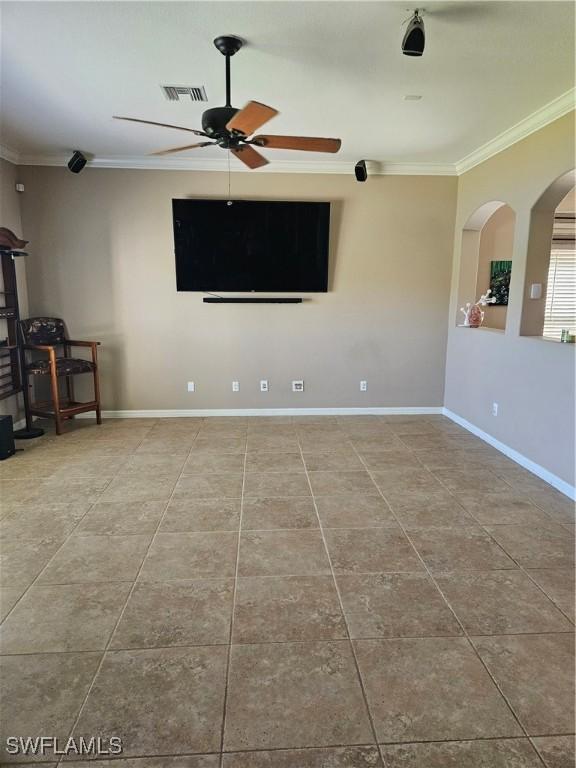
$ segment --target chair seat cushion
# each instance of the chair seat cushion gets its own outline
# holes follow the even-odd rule
[[[73,375],[82,373],[86,373],[94,371],[94,364],[90,361],[77,358],[69,358],[63,357],[57,359],[57,376]],[[29,373],[40,375],[50,373],[50,363],[49,359],[34,360],[26,366]]]

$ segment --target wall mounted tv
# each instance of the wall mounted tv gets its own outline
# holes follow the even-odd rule
[[[223,200],[173,199],[173,214],[177,287],[178,291],[231,292],[326,292],[328,284],[328,267],[330,202],[232,201]]]

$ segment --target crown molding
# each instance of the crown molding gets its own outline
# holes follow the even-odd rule
[[[7,146],[0,143],[0,158],[1,158],[13,164],[19,164],[20,160],[20,156],[18,152]]]
[[[571,89],[533,113],[455,163],[400,163],[380,161],[368,161],[370,175],[458,176],[466,172],[573,110],[576,102],[576,89]],[[205,159],[197,157],[114,156],[110,157],[96,157],[88,161],[87,167],[109,169],[164,170],[177,171],[228,172],[228,162],[226,157]],[[234,162],[230,170],[235,173],[288,173],[353,175],[353,163],[340,160],[278,160],[254,171]],[[39,155],[20,153],[4,145],[0,145],[0,156],[13,164],[35,166],[67,166],[70,154]]]
[[[87,166],[93,168],[213,172],[228,172],[228,163],[227,158],[218,159],[214,158],[206,159],[190,157],[113,156],[115,157],[96,157],[88,161]],[[279,160],[254,171],[234,162],[230,169],[234,173],[281,173],[330,174],[353,175],[354,163],[345,161],[299,160]],[[368,164],[370,175],[456,175],[455,165],[447,163],[388,163],[372,161]],[[16,162],[21,165],[52,166],[65,166],[69,160],[69,155],[32,155],[20,154]]]
[[[455,164],[457,175],[461,175],[486,160],[506,149],[575,109],[576,103],[576,89],[573,88],[542,107],[463,158]]]

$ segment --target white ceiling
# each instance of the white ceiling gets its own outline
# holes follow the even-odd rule
[[[338,159],[350,163],[362,158],[393,163],[452,164],[574,87],[574,6],[573,2],[425,2],[426,54],[420,59],[401,55],[402,23],[415,5],[410,2],[292,2],[2,2],[1,143],[21,155],[61,156],[76,148],[100,158],[138,158],[153,150],[189,143],[189,135],[181,132],[113,121],[113,113],[199,128],[203,109],[224,104],[224,60],[211,43],[215,36],[232,32],[248,42],[232,61],[233,104],[239,107],[252,98],[278,108],[281,114],[266,126],[266,132],[339,137],[344,141]],[[205,85],[210,103],[166,102],[159,84]],[[333,161],[333,156],[269,150],[268,159]],[[186,153],[205,160],[222,159],[223,151],[216,147]],[[405,94],[420,94],[421,101],[403,101]]]

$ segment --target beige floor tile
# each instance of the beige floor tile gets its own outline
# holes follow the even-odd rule
[[[560,634],[524,635],[474,638],[475,645],[480,655],[524,726],[530,735],[548,735],[569,733],[574,728],[574,638],[572,633]]]
[[[364,465],[360,459],[354,451],[343,452],[309,452],[304,454],[304,461],[309,472],[318,471],[360,471],[364,470]]]
[[[64,744],[92,681],[101,657],[101,653],[71,653],[67,654],[35,654],[0,657],[0,675],[2,680],[3,700],[10,703],[2,708],[3,734],[20,737],[39,735],[51,735]],[[13,762],[14,756],[7,754],[5,738],[0,741],[0,761]]]
[[[388,768],[542,768],[541,763],[528,739],[519,739],[462,741],[457,742],[386,745],[382,747],[382,752]]]
[[[172,455],[165,453],[141,453],[130,456],[126,462],[122,464],[120,471],[120,475],[128,475],[151,476],[155,478],[164,477],[178,477],[185,463],[185,457],[181,454]]]
[[[57,586],[34,586],[29,589],[4,623],[0,632],[0,649],[3,654],[60,652],[101,650],[105,648],[128,595],[131,585],[127,583],[113,584],[80,584]]]
[[[330,567],[320,531],[310,530],[278,530],[274,531],[247,531],[241,533],[238,574],[242,576],[319,575],[330,573]]]
[[[133,475],[117,475],[110,483],[106,490],[98,500],[103,501],[165,501],[169,499],[174,489],[176,482],[176,476],[168,477],[156,477],[149,475],[131,474]]]
[[[324,533],[335,574],[343,574],[386,572],[414,572],[423,570],[422,564],[402,531],[389,528],[362,529],[326,529]]]
[[[334,747],[316,749],[249,752],[241,752],[225,754],[223,764],[224,768],[383,768],[377,749],[373,747]]]
[[[458,501],[482,525],[505,524],[525,524],[530,525],[547,524],[551,522],[549,517],[541,510],[531,503],[525,495],[512,491],[496,493],[476,492],[466,492],[457,494]]]
[[[564,527],[551,523],[545,526],[508,525],[486,526],[487,530],[506,551],[513,558],[524,568],[565,568],[574,566],[574,541]]]
[[[244,497],[265,497],[310,496],[310,488],[306,474],[303,470],[302,472],[280,473],[266,472],[268,473],[247,473],[245,478],[244,493]]]
[[[73,734],[76,738],[83,734],[105,737],[113,734],[122,738],[124,756],[213,752],[219,750],[222,722],[227,652],[225,646],[117,651],[107,653]]]
[[[374,494],[377,490],[369,475],[366,471],[336,471],[332,472],[310,472],[309,476],[314,496],[328,496],[344,494],[348,495],[356,493],[363,494]]]
[[[445,487],[452,492],[469,491],[484,491],[488,489],[495,492],[501,491],[506,492],[510,490],[510,486],[503,480],[490,470],[482,468],[464,468],[454,469],[439,469],[434,471],[435,476],[442,482]]]
[[[34,539],[45,536],[49,536],[63,539],[68,536],[90,508],[90,502],[57,503],[36,503],[28,505],[22,505],[5,516],[0,522],[0,534],[3,539]]]
[[[244,454],[246,450],[246,437],[241,437],[207,436],[199,435],[191,446],[191,452],[193,456],[199,453],[237,453]]]
[[[127,758],[123,759],[98,760],[98,768],[219,768],[220,764],[220,756],[216,754],[210,755],[192,755]],[[86,768],[86,762],[80,761],[66,761],[67,768]],[[48,768],[44,766],[41,768]]]
[[[529,569],[528,573],[558,607],[573,621],[575,617],[575,573],[574,569]]]
[[[241,503],[241,499],[195,499],[175,498],[170,502],[160,527],[160,532],[227,531],[237,531],[239,527]]]
[[[408,533],[411,540],[426,564],[431,570],[436,571],[486,570],[516,568],[516,564],[506,554],[481,528],[475,527],[455,526],[451,528],[442,528],[410,529]]]
[[[544,760],[547,768],[572,768],[575,764],[575,739],[573,735],[571,736],[558,736],[538,737],[534,739],[534,743],[538,751]]]
[[[389,507],[380,495],[346,494],[335,496],[322,496],[315,499],[316,506],[323,527],[328,528],[393,527],[399,527]]]
[[[243,477],[242,473],[212,473],[201,475],[187,475],[180,478],[174,490],[174,499],[179,500],[210,498],[240,498],[242,494]]]
[[[247,449],[248,453],[261,452],[299,452],[299,445],[297,436],[294,434],[289,435],[285,434],[279,434],[249,433],[247,439]]]
[[[210,579],[174,582],[138,583],[134,588],[110,645],[111,649],[149,648],[156,647],[224,644],[229,642],[233,589],[233,579]]]
[[[372,478],[385,497],[391,501],[394,494],[399,494],[402,496],[407,493],[432,493],[439,492],[444,490],[437,478],[430,472],[424,469],[412,468],[395,468],[372,473]]]
[[[0,542],[0,583],[4,587],[13,587],[25,589],[30,585],[62,545],[62,540],[45,537],[32,540],[22,540],[14,539]]]
[[[343,639],[347,637],[345,624],[332,576],[289,576],[274,578],[246,577],[239,579],[236,594],[233,643],[246,643],[327,640]]]
[[[521,736],[522,732],[496,687],[466,639],[462,638],[423,638],[394,640],[355,640],[354,644],[378,738],[382,742],[398,742],[470,739],[492,737]]]
[[[240,750],[322,746],[343,744],[369,744],[373,738],[352,654],[348,641],[334,642],[293,643],[232,646],[224,745],[227,751]]]
[[[74,535],[109,535],[154,533],[161,517],[166,507],[166,501],[153,501],[103,502],[96,503],[89,511],[80,524],[74,531]]]
[[[356,451],[361,455],[368,453],[405,451],[406,447],[400,439],[395,435],[391,433],[385,433],[374,436],[351,437],[351,442]]]
[[[469,634],[481,635],[570,631],[572,625],[530,579],[527,575],[518,570],[441,574],[436,577],[437,582],[458,617]]]
[[[62,547],[38,579],[38,584],[62,584],[133,581],[137,574],[151,540],[151,534],[143,535],[88,536],[71,537]]]
[[[163,581],[189,579],[230,577],[235,575],[238,534],[230,532],[188,532],[184,533],[159,533],[155,538],[143,565],[139,580],[144,581]]]
[[[252,451],[247,454],[246,463],[246,472],[298,472],[304,470],[304,466],[300,452],[260,451]]]
[[[337,581],[351,637],[356,638],[413,637],[430,636],[447,636],[462,635],[462,630],[440,593],[427,574],[420,573],[378,574],[338,576]]]
[[[147,437],[142,440],[135,450],[135,454],[160,454],[164,453],[174,455],[188,455],[194,444],[195,440],[194,436],[188,435],[172,435],[170,436],[164,435],[157,437]]]
[[[476,520],[468,514],[458,502],[452,497],[445,498],[442,494],[437,497],[431,495],[424,502],[415,500],[411,502],[409,498],[399,503],[391,503],[392,510],[402,526],[408,529],[417,528],[437,528],[459,526],[473,527],[477,525]]]
[[[385,471],[390,469],[405,468],[410,468],[421,469],[422,465],[418,460],[414,452],[406,449],[383,452],[361,452],[361,456],[366,468],[370,471]]]
[[[242,521],[242,530],[262,530],[302,528],[318,528],[318,519],[312,498],[295,497],[279,498],[280,497],[262,498],[250,497],[243,500]]]
[[[2,622],[7,615],[9,613],[20,598],[25,590],[23,587],[6,587],[0,586],[0,622]]]
[[[183,470],[183,475],[194,474],[219,473],[242,473],[244,470],[244,462],[245,458],[243,453],[203,453],[201,452],[190,455],[185,464]]]

